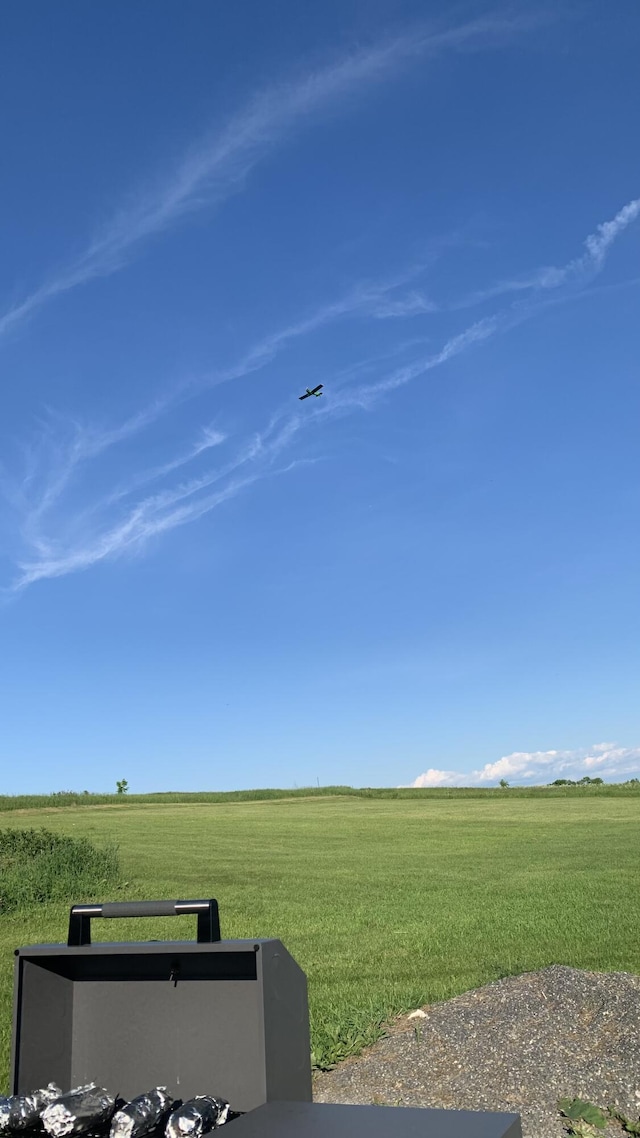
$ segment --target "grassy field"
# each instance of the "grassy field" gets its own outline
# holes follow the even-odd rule
[[[44,826],[56,832],[118,843],[125,880],[121,898],[219,898],[223,936],[279,936],[308,974],[312,1012],[315,1060],[327,1065],[375,1037],[378,1025],[393,1013],[453,995],[496,978],[558,962],[595,970],[640,971],[640,894],[637,883],[640,849],[640,796],[633,790],[622,796],[579,791],[566,795],[491,793],[474,796],[318,796],[256,801],[119,803],[117,807],[86,805],[4,812],[0,826]],[[65,940],[68,906],[55,905],[0,917],[0,1087],[5,1083],[8,1061],[13,948],[21,944]],[[154,921],[94,922],[94,939],[135,939],[193,937],[193,918]]]

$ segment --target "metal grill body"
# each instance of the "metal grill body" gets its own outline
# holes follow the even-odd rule
[[[200,1093],[221,1093],[237,1111],[247,1111],[274,1099],[311,1101],[310,1045],[306,977],[278,939],[258,941],[103,943],[80,946],[40,945],[21,948],[16,953],[12,1075],[13,1093],[22,1093],[53,1080],[65,1088],[94,1080],[128,1099],[153,1086],[165,1085],[174,1096],[186,1100]]]
[[[279,940],[221,940],[216,901],[135,902],[76,906],[71,910],[68,944],[30,946],[16,950],[12,1050],[12,1093],[26,1093],[53,1081],[65,1089],[94,1081],[127,1101],[154,1087],[165,1086],[173,1098],[187,1100],[202,1094],[218,1094],[244,1115],[230,1123],[229,1138],[405,1138],[522,1138],[519,1115],[497,1113],[312,1104],[309,1021],[306,976]],[[166,916],[188,913],[197,915],[197,942],[91,943],[90,923],[93,918]]]

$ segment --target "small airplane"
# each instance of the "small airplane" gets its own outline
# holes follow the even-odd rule
[[[299,397],[300,400],[303,400],[311,396],[320,397],[322,393],[320,389],[324,386],[322,383],[311,389],[307,388],[305,394]]]

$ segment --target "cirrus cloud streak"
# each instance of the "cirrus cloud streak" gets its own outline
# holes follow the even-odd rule
[[[357,388],[343,375],[330,402],[320,408],[290,413],[288,403],[275,413],[265,429],[257,433],[220,466],[133,503],[124,513],[114,516],[112,508],[142,485],[167,476],[225,442],[225,432],[209,427],[181,452],[151,469],[130,472],[125,485],[119,484],[104,497],[79,511],[65,527],[50,516],[80,468],[115,444],[148,427],[170,404],[170,399],[160,400],[119,426],[99,433],[73,424],[72,446],[62,451],[53,443],[54,465],[33,499],[34,468],[22,486],[10,488],[11,499],[19,505],[22,498],[21,538],[29,548],[29,556],[18,559],[19,573],[8,593],[15,593],[42,579],[62,576],[144,545],[149,538],[199,518],[272,471],[273,462],[303,432],[360,410],[369,409],[384,397],[452,359],[531,318],[551,304],[571,299],[560,288],[558,297],[547,295],[517,301],[451,336],[437,352],[416,359]],[[397,277],[381,286],[361,286],[339,301],[319,308],[317,312],[267,337],[244,357],[234,375],[246,374],[262,366],[293,339],[314,332],[336,320],[356,315],[377,319],[379,304],[407,278]],[[580,264],[585,282],[601,270],[612,243],[640,216],[640,199],[633,199],[585,241],[587,252],[556,273],[561,283],[572,265]],[[435,771],[419,777],[456,777],[455,772]],[[84,522],[90,517],[95,521],[93,532],[88,532]],[[213,493],[208,489],[215,483],[219,488]]]
[[[200,210],[221,205],[241,190],[253,169],[309,119],[320,112],[348,106],[346,97],[389,79],[414,60],[433,58],[445,52],[486,49],[529,30],[541,17],[493,15],[447,28],[422,26],[346,55],[294,81],[279,83],[257,93],[226,124],[191,147],[167,177],[133,195],[91,240],[81,254],[47,279],[22,300],[0,313],[0,338],[55,298],[90,282],[117,273],[131,260],[143,243]]]

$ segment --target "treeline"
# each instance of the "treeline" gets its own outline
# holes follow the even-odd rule
[[[46,795],[0,795],[0,811],[6,811],[96,806],[128,808],[133,805],[195,804],[275,801],[296,798],[352,797],[374,799],[471,799],[538,798],[561,797],[578,794],[582,796],[640,796],[640,779],[634,778],[622,783],[605,783],[599,778],[576,781],[559,779],[547,786],[488,787],[390,788],[357,788],[341,786],[294,788],[271,788],[231,791],[176,792],[172,791],[143,794],[122,793],[106,794],[87,792],[61,791]]]

